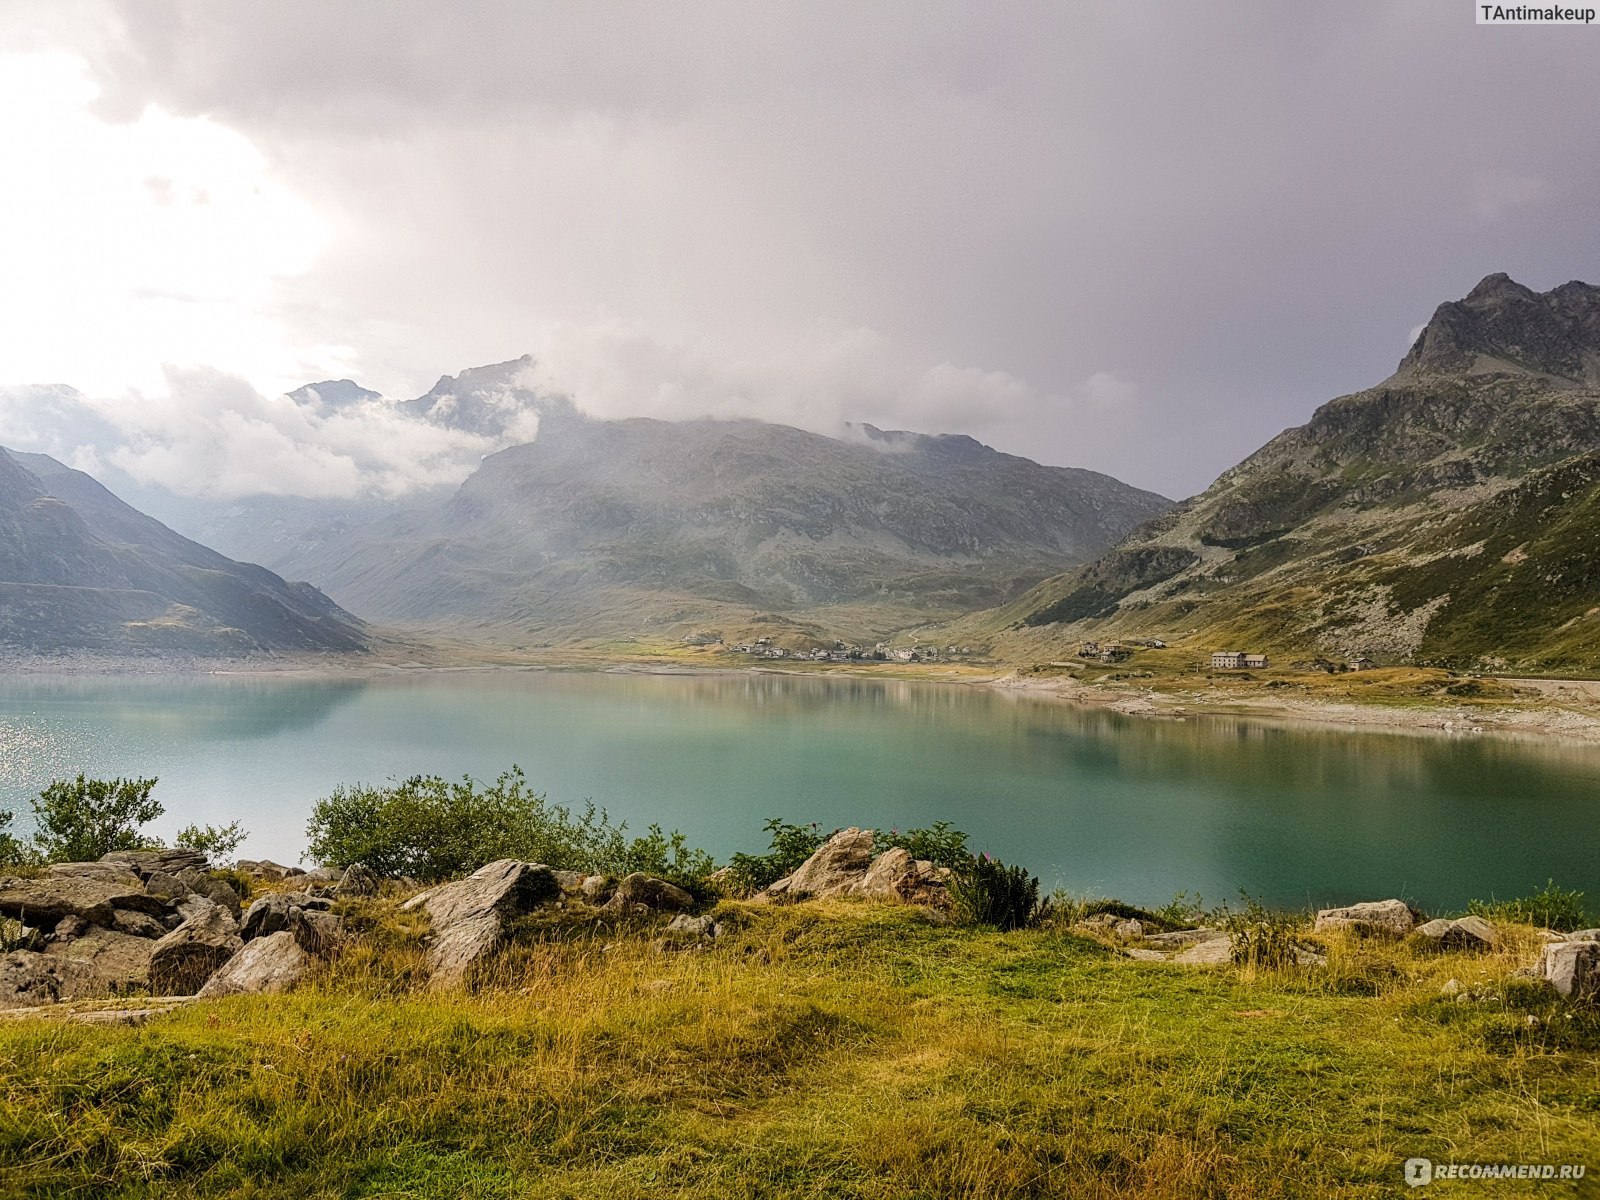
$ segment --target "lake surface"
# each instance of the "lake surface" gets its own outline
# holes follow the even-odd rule
[[[28,800],[55,776],[155,775],[167,815],[151,829],[169,837],[184,824],[241,821],[252,833],[241,854],[296,862],[311,805],[339,784],[431,773],[489,779],[515,762],[552,802],[578,806],[589,798],[638,829],[655,820],[718,855],[763,848],[764,819],[903,828],[944,819],[969,832],[972,848],[1027,865],[1050,887],[1156,905],[1182,889],[1211,901],[1236,900],[1240,887],[1275,904],[1316,904],[1399,895],[1425,907],[1461,906],[1468,898],[1526,894],[1550,878],[1600,899],[1600,749],[1563,744],[1357,732],[1206,716],[1182,721],[1144,719],[969,686],[775,675],[695,676],[522,672],[438,672],[360,680],[244,677],[35,677],[0,678],[0,804],[28,828]]]

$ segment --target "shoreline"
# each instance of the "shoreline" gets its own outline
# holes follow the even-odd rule
[[[1239,693],[1210,696],[1198,691],[1170,692],[1088,682],[1069,677],[1025,678],[1014,669],[941,666],[935,670],[908,669],[904,664],[831,669],[706,663],[578,650],[533,657],[497,654],[487,647],[481,655],[425,652],[426,658],[364,656],[354,662],[327,655],[266,659],[150,659],[92,655],[0,658],[0,674],[31,678],[99,676],[120,678],[195,677],[334,679],[366,680],[468,673],[559,672],[734,678],[754,675],[877,680],[978,687],[1150,719],[1183,720],[1221,716],[1273,724],[1313,725],[1357,731],[1421,734],[1459,738],[1489,737],[1600,746],[1600,681],[1527,679],[1504,680],[1541,698],[1533,702],[1474,705],[1416,702],[1408,704]],[[1592,713],[1579,710],[1574,704],[1596,707]]]

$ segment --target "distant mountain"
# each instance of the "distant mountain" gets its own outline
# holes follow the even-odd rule
[[[1356,653],[1386,661],[1522,671],[1591,672],[1600,668],[1600,288],[1573,281],[1540,295],[1500,274],[1488,276],[1462,300],[1441,305],[1391,378],[1374,388],[1332,401],[1224,474],[1207,491],[1149,523],[1111,551],[970,625],[994,633],[997,647],[1015,657],[1054,655],[1084,636],[1187,636],[1194,648],[1258,648],[1294,658]]]
[[[1039,465],[960,436],[929,436],[859,427],[845,440],[752,420],[594,420],[554,401],[541,406],[536,440],[491,455],[452,497],[348,530],[286,560],[295,573],[315,579],[345,606],[371,619],[602,632],[636,628],[645,620],[690,620],[733,610],[796,612],[832,606],[885,607],[909,614],[946,613],[1002,602],[1043,577],[1097,553],[1171,502],[1096,472]],[[474,391],[471,371],[411,403],[432,420],[443,404],[452,419],[489,420],[497,414],[461,402]]]
[[[173,652],[238,655],[291,651],[357,651],[367,644],[363,624],[308,584],[288,582],[263,568],[235,562],[179,535],[122,502],[88,476],[44,455],[0,451],[0,648],[29,653],[92,651],[110,654]]]

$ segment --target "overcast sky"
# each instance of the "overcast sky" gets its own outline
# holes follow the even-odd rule
[[[1541,291],[1572,278],[1600,281],[1600,28],[1476,26],[1468,0],[1081,3],[559,3],[384,0],[4,0],[0,5],[0,385],[69,384],[89,395],[108,425],[159,449],[200,423],[217,439],[279,437],[332,479],[348,455],[316,421],[290,427],[274,396],[307,381],[348,376],[397,400],[425,392],[440,374],[533,353],[541,380],[601,415],[749,414],[830,431],[844,419],[973,436],[1049,463],[1094,467],[1174,496],[1186,495],[1322,402],[1386,377],[1434,307],[1499,269]],[[177,453],[158,460],[179,488],[203,465]],[[382,422],[332,431],[345,439],[390,437]]]

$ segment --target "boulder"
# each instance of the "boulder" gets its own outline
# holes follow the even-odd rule
[[[112,993],[148,989],[152,955],[157,943],[151,939],[91,925],[83,935],[69,941],[55,941],[44,951],[49,955],[69,959],[89,965],[101,976],[104,988]]]
[[[1562,996],[1575,999],[1592,996],[1600,992],[1600,941],[1583,940],[1547,944],[1542,948],[1535,970],[1537,975],[1551,984]]]
[[[935,866],[931,861],[914,859],[904,848],[894,847],[872,859],[865,873],[854,884],[847,893],[887,900],[944,907],[949,903],[947,884],[950,873],[948,868]]]
[[[279,993],[289,990],[299,982],[314,963],[313,956],[302,947],[293,932],[281,931],[254,939],[215,971],[199,990],[198,995],[204,999],[238,994]]]
[[[680,912],[693,906],[693,898],[688,892],[666,881],[635,872],[623,878],[610,898],[601,909],[606,912],[627,914],[632,913],[638,914],[665,911]]]
[[[1187,929],[1146,935],[1144,941],[1151,946],[1163,949],[1181,949],[1202,942],[1219,939],[1227,940],[1228,935],[1220,930],[1204,928]]]
[[[90,923],[105,926],[112,925],[115,907],[159,915],[165,910],[162,900],[149,895],[139,883],[88,876],[46,876],[30,879],[0,878],[0,914],[41,926],[54,924],[67,916],[77,916]]]
[[[363,864],[355,863],[346,868],[336,890],[338,896],[375,896],[379,890],[381,881],[378,875]]]
[[[1499,942],[1499,936],[1491,924],[1482,918],[1471,915],[1457,919],[1434,919],[1415,928],[1414,935],[1425,948],[1441,950],[1486,950],[1494,948]]]
[[[693,917],[680,912],[667,926],[668,932],[677,932],[710,939],[719,936],[721,927],[708,916]]]
[[[302,868],[278,864],[269,860],[240,860],[235,865],[236,869],[252,877],[269,882],[278,882],[293,876],[307,874]]]
[[[1170,961],[1182,965],[1212,965],[1225,964],[1232,961],[1232,941],[1225,933],[1218,936],[1202,941],[1175,955]]]
[[[852,827],[835,833],[794,872],[770,885],[765,891],[772,895],[808,895],[824,897],[849,893],[865,877],[873,861],[874,830]]]
[[[329,912],[295,906],[289,910],[288,932],[306,953],[323,958],[331,957],[342,948],[345,938],[345,929],[342,919]]]
[[[46,873],[52,877],[73,877],[96,878],[123,885],[136,886],[140,884],[139,877],[123,863],[89,862],[76,862],[54,863],[46,866]]]
[[[123,909],[116,909],[113,913],[113,923],[111,928],[121,933],[148,939],[160,939],[168,930],[160,921],[146,913]]]
[[[175,875],[158,870],[151,873],[145,880],[145,890],[150,894],[166,900],[175,902],[190,894],[192,889]]]
[[[343,868],[332,866],[319,866],[306,872],[301,882],[308,885],[336,885],[342,882],[345,873]]]
[[[583,879],[578,890],[585,900],[592,904],[600,905],[609,899],[615,888],[615,883],[609,877],[599,874],[587,876]]]
[[[1411,932],[1415,919],[1411,909],[1401,900],[1392,899],[1382,901],[1364,902],[1345,907],[1319,910],[1313,932],[1323,932],[1336,929],[1349,929],[1359,934],[1402,937]]]
[[[138,850],[113,851],[101,857],[101,862],[125,865],[142,879],[159,872],[175,876],[188,869],[207,869],[208,859],[203,851],[181,848],[154,847]]]
[[[287,893],[268,893],[257,898],[244,913],[239,928],[240,937],[246,941],[288,930],[290,907],[296,907],[297,896]]]
[[[587,876],[582,872],[552,868],[552,874],[563,891],[569,893],[580,891],[583,883]]]
[[[1600,940],[1600,928],[1593,928],[1556,935],[1558,940],[1574,941],[1591,940]]]
[[[242,907],[239,895],[227,881],[206,875],[189,885],[194,894],[206,897],[227,911],[237,920],[241,913]]]
[[[207,897],[191,894],[177,903],[168,918],[176,916],[180,925],[192,918],[210,913],[214,910],[222,915],[219,917],[237,932],[238,922],[232,911],[217,904]],[[178,927],[174,925],[169,928]]]
[[[560,887],[548,867],[514,860],[498,860],[482,867],[467,878],[444,885],[429,893],[422,907],[429,913],[435,934],[427,955],[432,974],[430,985],[437,988],[461,984],[470,968],[498,947],[505,936],[506,922],[560,896]]]
[[[150,965],[150,985],[153,992],[162,995],[188,995],[196,993],[209,977],[235,954],[243,946],[235,922],[221,907],[197,897],[190,897],[194,907],[179,926],[154,943]]]
[[[91,964],[60,956],[30,951],[15,951],[0,957],[0,1009],[31,1007],[100,996],[107,991],[107,982]]]
[[[1143,923],[1135,919],[1128,918],[1120,921],[1112,927],[1112,931],[1116,936],[1133,939],[1143,938],[1145,931]]]

